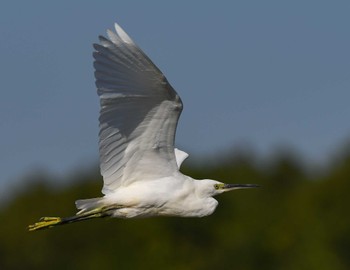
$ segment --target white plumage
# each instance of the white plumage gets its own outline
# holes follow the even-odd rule
[[[146,55],[141,51],[121,28],[115,24],[116,33],[108,31],[109,40],[100,36],[100,45],[94,44],[95,71],[96,83],[101,106],[100,117],[100,155],[101,173],[104,179],[103,193],[108,194],[121,186],[125,186],[140,180],[159,178],[170,175],[177,169],[174,151],[174,140],[176,127],[182,108],[182,103],[180,98],[167,81],[165,77]]]

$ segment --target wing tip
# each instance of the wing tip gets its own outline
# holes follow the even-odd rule
[[[116,33],[125,43],[134,44],[133,40],[129,37],[129,36],[118,23],[115,22],[114,25]]]

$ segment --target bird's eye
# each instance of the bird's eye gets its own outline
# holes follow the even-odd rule
[[[219,188],[219,184],[215,184],[214,187],[217,191]]]

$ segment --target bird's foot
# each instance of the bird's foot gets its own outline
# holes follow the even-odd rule
[[[42,229],[49,228],[56,225],[60,224],[62,221],[63,220],[59,217],[42,217],[39,221],[39,222],[33,224],[28,226],[29,231],[33,231]]]
[[[90,210],[89,211],[83,210],[77,213],[77,215],[69,217],[62,217],[64,218],[56,217],[42,217],[38,222],[28,226],[28,230],[30,231],[34,231],[53,227],[57,225],[62,225],[75,222],[80,221],[86,220],[94,218],[100,218],[107,217],[112,215],[112,211],[118,209],[122,208],[122,206],[114,205],[108,205],[110,206],[106,206]]]

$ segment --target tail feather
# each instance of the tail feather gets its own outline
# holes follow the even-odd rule
[[[75,203],[77,209],[80,210],[78,213],[82,213],[88,211],[98,208],[102,207],[103,205],[102,200],[103,202],[103,198],[92,198],[90,199],[85,199],[77,200]]]

